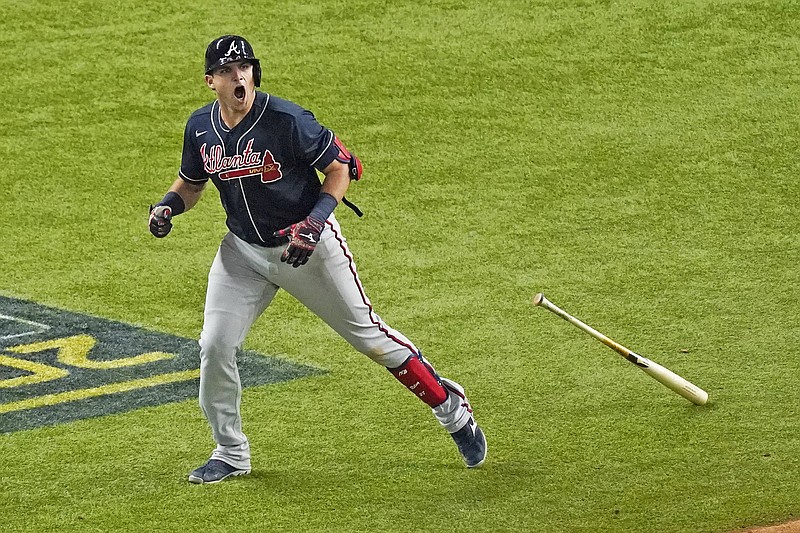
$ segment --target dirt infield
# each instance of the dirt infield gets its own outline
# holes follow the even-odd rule
[[[800,520],[795,521],[789,522],[783,524],[771,526],[751,528],[739,530],[735,533],[800,533]]]

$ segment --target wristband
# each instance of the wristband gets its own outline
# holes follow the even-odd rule
[[[180,195],[173,191],[169,191],[164,197],[156,206],[166,206],[170,207],[172,216],[177,216],[185,211],[185,205],[184,201]]]
[[[309,217],[317,219],[317,220],[326,221],[338,204],[338,201],[331,195],[325,192],[321,192],[318,200],[316,204],[309,215]]]

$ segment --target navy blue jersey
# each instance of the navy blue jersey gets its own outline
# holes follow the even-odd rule
[[[254,104],[246,117],[231,130],[221,119],[219,105],[216,101],[194,112],[189,119],[185,131],[181,167],[178,175],[187,182],[201,184],[211,179],[219,191],[221,201],[227,215],[226,225],[235,235],[250,243],[273,246],[285,241],[272,238],[273,232],[304,219],[318,201],[321,184],[315,169],[323,170],[340,154],[333,132],[319,124],[312,113],[293,103],[265,93],[256,92]]]

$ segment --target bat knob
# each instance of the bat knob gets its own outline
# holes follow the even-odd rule
[[[537,306],[541,305],[544,299],[544,294],[540,292],[536,294],[533,298],[533,304]]]

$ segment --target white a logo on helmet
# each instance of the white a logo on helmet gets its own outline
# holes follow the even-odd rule
[[[230,58],[231,54],[236,54],[237,56],[242,55],[242,54],[237,47],[237,45],[236,40],[232,41],[228,50],[225,55],[225,56]]]

